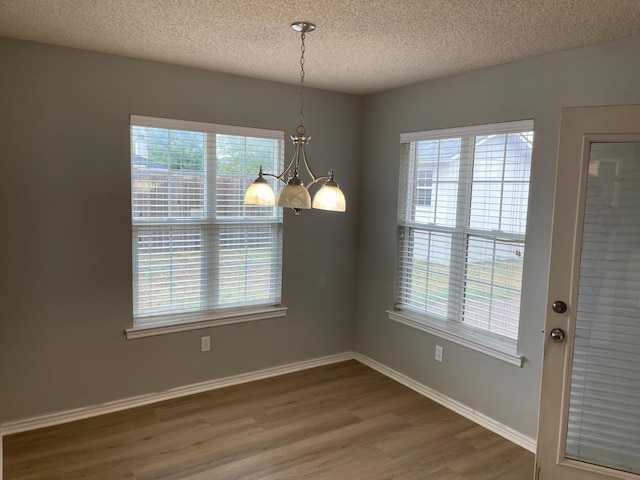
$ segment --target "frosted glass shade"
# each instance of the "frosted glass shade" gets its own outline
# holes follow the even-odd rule
[[[303,185],[290,183],[283,188],[278,194],[276,201],[276,205],[280,207],[300,209],[311,209],[311,198],[309,193]]]
[[[328,181],[315,195],[313,201],[313,208],[331,211],[344,212],[346,211],[346,200],[341,190],[336,184],[330,185]]]
[[[275,206],[275,195],[272,188],[261,176],[260,178],[250,185],[245,194],[244,200],[244,204],[250,205]]]

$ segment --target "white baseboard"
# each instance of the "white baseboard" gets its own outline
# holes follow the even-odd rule
[[[291,373],[312,368],[350,360],[354,358],[354,353],[350,351],[342,353],[293,363],[264,369],[252,372],[174,388],[161,392],[157,392],[75,409],[6,422],[0,425],[0,437],[3,436],[75,421],[128,409],[195,394]]]
[[[527,436],[518,431],[491,418],[455,400],[412,379],[407,376],[388,367],[362,354],[356,353],[354,355],[356,360],[407,387],[491,431],[533,453],[536,453],[536,439]]]
[[[349,351],[342,353],[303,361],[223,378],[175,388],[167,390],[75,409],[6,422],[0,425],[0,480],[2,480],[2,437],[8,435],[70,422],[186,396],[277,376],[354,359],[409,388],[459,414],[516,444],[532,452],[536,452],[536,440],[513,429],[402,374],[362,354]]]

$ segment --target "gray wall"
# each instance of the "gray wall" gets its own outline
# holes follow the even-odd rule
[[[348,201],[348,213],[341,215],[318,211],[304,212],[298,219],[285,212],[284,304],[291,308],[285,318],[127,341],[121,332],[132,323],[129,158],[129,113],[282,130],[289,134],[297,122],[297,88],[198,70],[0,38],[0,209],[2,221],[0,232],[0,421],[84,406],[348,350],[353,348],[531,437],[536,433],[551,219],[560,115],[562,106],[640,103],[640,36],[424,83],[363,98],[308,89],[305,99],[307,125],[313,140],[308,150],[315,169],[320,172],[334,165]],[[399,135],[404,132],[513,120],[535,118],[536,130],[519,350],[527,358],[523,369],[512,366],[388,320],[385,311],[393,306]],[[212,352],[199,353],[199,336],[212,335]],[[443,364],[433,361],[435,343],[445,346]]]
[[[287,318],[283,318],[126,341],[122,331],[132,325],[129,124],[129,114],[135,114],[282,130],[289,136],[298,123],[298,87],[217,74],[205,71],[0,38],[0,204],[2,222],[0,228],[0,421],[89,405],[349,350],[354,343],[357,201],[362,99],[354,96],[307,89],[305,97],[307,128],[313,139],[308,150],[313,167],[319,174],[333,166],[349,203],[346,215],[319,211],[305,212],[297,218],[285,211],[283,304],[290,308]],[[199,336],[211,334],[212,352],[200,353]]]
[[[363,155],[359,226],[358,295],[356,350],[373,358],[531,437],[536,436],[543,339],[541,331],[544,324],[555,174],[560,119],[562,106],[640,103],[640,36],[559,53],[385,92],[365,99],[363,115]],[[385,311],[393,307],[398,181],[399,133],[532,118],[535,120],[535,132],[520,333],[519,350],[526,360],[523,368],[518,368],[387,319]],[[441,365],[433,359],[435,344],[444,345],[444,361]]]

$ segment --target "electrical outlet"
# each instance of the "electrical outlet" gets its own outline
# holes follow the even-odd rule
[[[436,345],[435,350],[435,358],[438,362],[442,362],[443,360],[443,347],[438,345]]]
[[[202,337],[201,338],[201,352],[210,351],[211,347],[210,340],[210,336],[204,336]]]

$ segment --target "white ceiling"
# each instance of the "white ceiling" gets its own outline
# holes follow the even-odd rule
[[[550,52],[640,34],[640,0],[298,0],[0,0],[0,36],[29,40],[201,68],[250,77],[289,83],[299,82],[300,37],[288,26],[294,21],[305,20],[317,24],[317,30],[307,36],[305,85],[356,94],[368,94],[421,81],[509,62]]]

